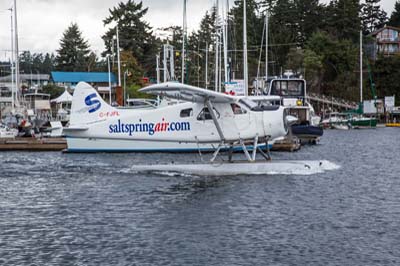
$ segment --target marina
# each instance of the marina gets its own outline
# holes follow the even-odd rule
[[[338,0],[297,1],[235,0],[190,1],[156,0],[88,1],[84,3],[10,0],[0,4],[0,265],[230,265],[400,265],[400,166],[397,162],[400,155],[400,89],[399,85],[400,53],[400,0],[370,1]]]
[[[327,157],[341,169],[310,175],[244,175],[221,177],[205,177],[167,172],[138,173],[134,166],[146,164],[150,161],[162,164],[174,162],[189,163],[198,159],[198,154],[127,154],[65,154],[58,152],[1,152],[0,187],[2,198],[0,217],[0,262],[4,265],[25,265],[29,264],[58,265],[84,264],[89,265],[133,264],[212,265],[236,264],[241,265],[289,264],[306,265],[332,264],[337,265],[364,265],[372,263],[378,265],[397,265],[400,261],[399,245],[400,197],[399,165],[392,162],[399,153],[398,146],[391,141],[399,138],[397,128],[377,128],[372,136],[369,130],[353,130],[347,131],[327,130],[318,145],[306,146],[296,153],[272,153],[274,160],[320,160]],[[377,136],[381,141],[376,145]]]

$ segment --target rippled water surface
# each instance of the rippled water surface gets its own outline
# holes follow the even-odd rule
[[[274,159],[326,159],[342,166],[339,170],[308,176],[237,176],[224,178],[150,174],[136,174],[131,166],[152,162],[189,161],[198,160],[197,154],[78,154],[6,152],[0,153],[0,265],[400,265],[400,128],[381,128],[374,130],[326,131],[319,145],[305,148],[296,153],[273,153]]]

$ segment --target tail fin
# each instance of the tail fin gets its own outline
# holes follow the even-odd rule
[[[101,120],[113,113],[118,112],[117,109],[111,106],[104,101],[94,88],[85,82],[79,82],[74,91],[71,108],[70,125],[85,124]]]

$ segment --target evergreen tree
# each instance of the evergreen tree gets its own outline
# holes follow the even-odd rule
[[[294,11],[293,16],[295,21],[295,25],[297,25],[297,37],[296,39],[299,46],[303,48],[307,40],[312,36],[314,32],[321,28],[321,18],[323,18],[323,7],[319,4],[319,0],[294,0]]]
[[[400,0],[397,0],[395,4],[394,11],[392,13],[388,22],[388,25],[396,27],[400,27]]]
[[[377,60],[373,66],[374,78],[377,90],[378,97],[388,96],[391,95],[395,95],[396,103],[397,107],[400,103],[400,83],[398,82],[398,78],[400,74],[400,58],[399,54],[394,56],[386,57],[381,57]]]
[[[340,39],[350,39],[355,42],[358,40],[359,32],[361,28],[361,20],[359,15],[361,6],[360,8],[359,0],[332,0],[327,8],[326,19],[326,29],[330,34],[335,36]]]
[[[386,23],[387,19],[387,15],[385,11],[380,8],[379,4],[380,0],[365,0],[365,4],[362,4],[362,15],[363,33],[366,35],[371,33],[375,30],[381,27]]]
[[[54,54],[52,54],[46,53],[43,60],[40,72],[42,73],[46,73],[48,74],[55,69],[55,58]]]
[[[259,6],[255,0],[248,0],[246,9],[247,25],[247,36],[248,58],[248,64],[249,76],[255,76],[257,72],[259,48],[261,42],[264,18],[260,13],[260,9]],[[235,1],[235,6],[231,9],[230,14],[232,18],[231,24],[233,25],[232,36],[232,48],[235,52],[232,59],[232,70],[237,78],[243,78],[243,7],[243,1]]]
[[[215,5],[211,10],[206,12],[200,23],[200,26],[198,32],[189,38],[189,44],[192,49],[196,50],[197,54],[196,60],[198,60],[196,65],[199,69],[195,72],[196,82],[195,84],[206,88],[206,81],[209,88],[213,83],[211,82],[212,78],[212,74],[215,72],[210,69],[214,69],[215,57],[215,48],[216,30],[215,24],[216,14],[216,10]],[[205,81],[206,60],[206,49],[208,54],[208,67],[207,65],[208,73],[208,79],[209,80]]]
[[[105,26],[116,23],[119,33],[119,44],[121,49],[124,50],[131,51],[133,57],[137,59],[139,64],[142,65],[145,72],[152,72],[154,75],[155,63],[155,58],[161,43],[152,35],[152,29],[147,22],[144,21],[144,17],[148,10],[148,8],[143,8],[143,2],[136,3],[132,0],[128,0],[126,3],[120,2],[117,7],[109,9],[110,15],[102,21]],[[107,49],[103,54],[111,53],[112,48],[116,43],[112,44],[113,37],[116,36],[116,26],[108,30],[102,37],[105,43]]]
[[[63,36],[60,42],[60,49],[57,50],[56,62],[57,70],[66,71],[86,71],[87,69],[88,58],[90,53],[89,46],[88,42],[82,38],[82,34],[79,29],[77,23],[72,23],[66,30],[63,34]]]

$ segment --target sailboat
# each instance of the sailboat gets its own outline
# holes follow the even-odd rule
[[[360,31],[360,100],[359,107],[355,112],[351,112],[351,116],[348,121],[349,125],[353,128],[376,128],[377,124],[377,119],[374,117],[367,117],[363,115],[363,109],[364,111],[363,104],[363,54],[362,31]],[[376,100],[376,96],[374,92],[373,91],[374,97]],[[371,81],[372,87],[373,85]]]

